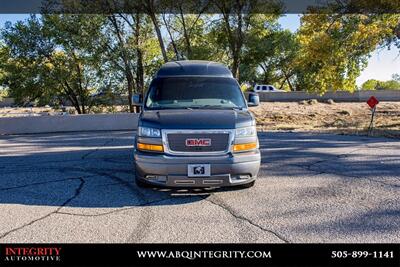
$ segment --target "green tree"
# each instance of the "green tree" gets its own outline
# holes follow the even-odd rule
[[[400,90],[400,81],[396,80],[397,76],[394,75],[393,77],[394,79],[386,81],[382,81],[371,79],[362,84],[361,89],[366,90]]]
[[[370,53],[374,51],[377,47],[387,45],[387,40],[393,40],[394,34],[394,28],[398,25],[399,21],[400,15],[396,14],[377,14],[373,15],[353,14],[328,13],[326,14],[307,14],[302,17],[298,38],[300,46],[299,56],[295,63],[299,68],[298,82],[300,87],[305,90],[321,93],[342,89],[343,90],[353,91],[356,87],[355,81],[367,63]]]
[[[157,10],[160,10],[160,5],[164,5],[163,2],[159,2],[154,0],[139,0],[140,10],[144,12],[150,19],[153,25],[159,44],[162,56],[164,63],[169,61],[166,48],[164,41],[164,39],[162,35],[160,21],[160,16],[157,12]]]
[[[388,80],[390,81],[386,81],[379,84],[380,89],[387,90],[400,90],[400,82],[395,80]]]
[[[96,15],[43,15],[40,20],[33,16],[25,22],[19,22],[14,25],[8,25],[2,33],[3,39],[10,49],[11,59],[7,65],[10,93],[20,102],[24,102],[36,100],[47,102],[55,98],[61,102],[66,97],[80,114],[86,113],[90,110],[92,103],[91,95],[95,93],[101,82],[99,74],[100,55],[95,48],[99,43],[104,17]]]
[[[7,49],[3,50],[7,55],[8,60],[2,62],[2,67],[4,76],[3,79],[9,88],[11,96],[15,98],[17,102],[24,103],[41,98],[48,98],[48,93],[54,82],[49,78],[46,68],[47,63],[44,55],[50,55],[54,48],[53,44],[45,37],[42,26],[37,17],[33,16],[24,23],[20,21],[14,25],[7,23],[5,28],[2,32],[2,36]]]
[[[361,89],[366,90],[376,90],[378,86],[379,82],[380,81],[373,79],[369,79],[371,80],[368,80],[362,84]]]
[[[296,68],[294,64],[294,61],[297,57],[299,46],[294,34],[287,30],[276,29],[272,29],[264,34],[253,34],[249,36],[248,44],[248,48],[244,54],[243,59],[243,67],[241,67],[241,79],[257,83],[268,84],[274,84],[281,89],[286,87],[293,91],[296,89],[294,84],[296,75]]]
[[[240,80],[240,66],[243,58],[243,54],[247,47],[247,41],[252,36],[256,34],[265,35],[265,31],[268,31],[272,27],[277,24],[277,19],[279,18],[280,6],[276,5],[271,6],[271,14],[261,14],[254,12],[265,2],[261,1],[250,1],[237,0],[233,2],[225,0],[215,0],[213,2],[220,14],[220,18],[215,25],[216,31],[218,34],[218,42],[214,45],[219,45],[224,47],[229,58],[232,73],[234,77]]]
[[[6,46],[2,43],[0,43],[0,88],[3,88],[4,91],[4,86],[6,85],[7,81],[7,75],[5,67],[9,59],[9,50],[7,46]]]
[[[8,97],[9,92],[8,94],[7,78],[7,74],[5,69],[4,66],[8,61],[9,59],[9,53],[8,49],[4,44],[0,43],[0,102],[4,97]]]
[[[134,35],[133,35],[131,27],[135,29],[134,25],[136,21],[130,21],[131,16],[126,16],[113,14],[108,16],[107,38],[105,43],[108,48],[107,53],[106,62],[108,60],[115,72],[121,71],[126,80],[127,87],[129,108],[130,112],[134,112],[132,101],[133,92],[138,85],[137,83],[135,87],[135,71],[134,67],[135,61],[141,54],[135,54],[135,50],[133,49],[131,40]],[[132,25],[132,27],[128,26]]]
[[[104,45],[99,52],[103,53],[103,61],[104,71],[108,73],[107,77],[114,76],[120,81],[125,80],[128,96],[130,111],[133,112],[132,99],[133,93],[143,93],[146,84],[150,78],[154,73],[155,69],[161,65],[163,61],[157,38],[154,37],[152,23],[150,19],[147,15],[138,13],[132,14],[116,14],[108,16],[108,21],[105,28],[105,40]]]
[[[203,51],[211,46],[206,42],[206,38],[204,38],[207,26],[205,20],[211,21],[213,16],[209,15],[203,14],[209,6],[209,2],[207,1],[198,2],[194,1],[176,0],[168,0],[163,2],[167,4],[167,6],[161,15],[161,20],[168,36],[170,41],[169,46],[169,50],[173,52],[174,56],[177,60],[182,59],[202,59],[208,54]],[[190,10],[197,10],[197,14],[186,14]]]

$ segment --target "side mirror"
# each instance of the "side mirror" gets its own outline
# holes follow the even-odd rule
[[[142,97],[142,95],[140,94],[134,94],[132,97],[132,102],[137,105],[141,105],[143,100]]]
[[[255,93],[249,93],[248,104],[249,107],[254,107],[258,106],[260,102],[259,95]]]

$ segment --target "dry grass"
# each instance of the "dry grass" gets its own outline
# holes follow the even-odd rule
[[[250,109],[255,114],[258,126],[262,130],[290,130],[307,131],[332,132],[346,134],[359,134],[363,135],[368,133],[368,127],[370,123],[371,115],[371,111],[366,103],[333,103],[333,104],[309,102],[304,101],[299,103],[295,102],[264,102],[258,107]],[[393,137],[400,137],[400,102],[381,102],[377,108],[375,118],[375,128],[373,135]]]
[[[57,115],[62,111],[57,111],[51,108],[35,108],[37,107],[29,108],[15,108],[3,107],[5,108],[0,108],[0,118],[3,117],[13,117],[30,116],[51,115]]]
[[[75,108],[71,107],[66,107],[65,112],[60,109],[54,109],[50,107],[47,108],[43,107],[21,108],[11,108],[7,107],[5,108],[0,108],[0,117],[10,117],[33,116],[53,116],[67,114],[77,114]],[[97,106],[93,107],[90,113],[92,114],[103,113],[112,113],[127,112],[129,111],[127,106],[122,106],[104,107]]]

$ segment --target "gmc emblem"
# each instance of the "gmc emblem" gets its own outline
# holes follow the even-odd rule
[[[185,141],[186,146],[191,147],[196,147],[194,146],[200,147],[204,147],[211,146],[211,139],[186,139],[186,143]]]

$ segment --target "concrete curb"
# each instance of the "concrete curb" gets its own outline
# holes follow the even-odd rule
[[[47,133],[66,132],[102,131],[125,130],[133,130],[137,129],[138,119],[138,114],[124,113],[118,114],[101,114],[54,116],[21,117],[0,118],[0,135],[21,134]]]

